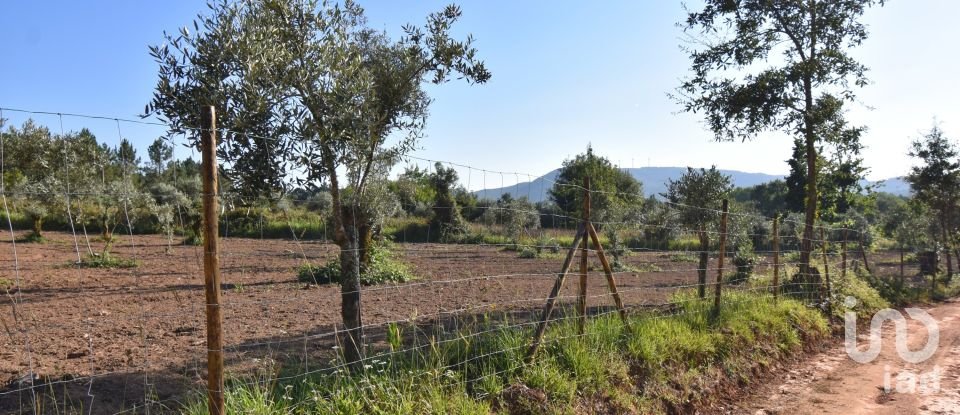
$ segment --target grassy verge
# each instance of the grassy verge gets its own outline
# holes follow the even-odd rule
[[[683,292],[674,297],[677,308],[670,314],[647,314],[631,316],[629,328],[613,314],[590,319],[585,335],[577,336],[575,322],[567,318],[551,326],[542,350],[532,365],[522,364],[531,335],[529,327],[494,323],[479,323],[452,336],[405,336],[400,326],[389,327],[387,339],[391,349],[401,350],[417,344],[416,352],[382,352],[368,359],[365,372],[350,374],[342,370],[278,381],[292,374],[281,369],[270,371],[254,379],[234,379],[227,391],[228,413],[363,414],[453,414],[524,413],[543,414],[593,412],[608,413],[651,413],[688,412],[727,385],[748,383],[753,374],[784,356],[800,351],[806,343],[828,336],[827,322],[820,313],[788,298],[775,302],[769,296],[731,291],[725,295],[723,310],[715,316],[710,304]],[[183,409],[188,414],[206,414],[204,401],[198,397]]]

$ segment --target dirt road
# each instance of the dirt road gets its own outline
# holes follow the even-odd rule
[[[939,342],[935,353],[926,360],[916,364],[905,361],[897,352],[894,324],[889,322],[883,325],[880,355],[868,363],[858,363],[848,356],[842,343],[774,375],[775,382],[757,386],[746,399],[727,409],[727,413],[768,414],[960,414],[960,299],[934,306],[921,308],[936,320],[939,331]],[[909,350],[918,351],[927,343],[928,331],[923,323],[904,314],[907,324]],[[858,331],[858,350],[867,350],[869,342],[866,328]]]

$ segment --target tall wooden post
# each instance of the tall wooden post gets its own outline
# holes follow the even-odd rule
[[[218,203],[218,165],[216,157],[216,115],[213,105],[202,109],[201,117],[202,127],[201,132],[203,208],[204,270],[205,283],[207,328],[208,410],[211,415],[225,415],[224,384],[223,334],[221,300],[221,279],[219,266],[218,235],[219,212]]]
[[[845,227],[842,232],[841,251],[841,277],[845,279],[846,278],[847,262],[847,252],[846,248],[847,236],[847,230]]]
[[[585,331],[586,315],[586,299],[588,268],[588,238],[584,236],[581,248],[579,289],[577,301],[578,323],[578,333],[582,335]],[[583,223],[585,230],[589,230],[590,224],[591,197],[590,192],[591,183],[590,182],[590,177],[584,177]]]
[[[715,292],[714,310],[719,316],[721,299],[721,290],[723,279],[723,270],[726,251],[727,224],[728,206],[727,198],[722,201],[722,209],[720,231],[720,237],[718,259],[718,268]]]
[[[773,232],[772,238],[773,252],[773,296],[775,300],[778,298],[780,287],[779,276],[780,266],[779,259],[780,261],[779,240],[779,213],[773,217],[772,233]]]
[[[859,244],[862,258],[864,265],[865,270],[870,274],[872,274],[866,253],[864,240],[863,231],[861,231],[859,235]]]
[[[901,243],[899,251],[900,257],[900,273],[899,278],[900,276],[900,289],[902,290],[905,285],[905,269],[904,248]]]
[[[827,248],[828,242],[825,236],[824,228],[821,224],[820,231],[820,235],[822,246],[822,259],[824,268],[825,282],[826,300],[829,305],[831,295],[831,284],[829,268]]]

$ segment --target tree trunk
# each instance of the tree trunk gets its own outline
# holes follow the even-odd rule
[[[951,256],[950,247],[948,240],[946,226],[946,219],[942,214],[940,219],[941,225],[941,237],[943,242],[947,265],[947,280],[952,279],[953,272],[953,268]]]
[[[366,219],[362,217],[358,219],[357,227],[358,235],[359,260],[360,274],[362,275],[368,271],[371,263],[371,251],[373,244],[373,226]]]
[[[904,261],[904,249],[901,245],[900,250],[900,287],[901,291],[904,288],[905,284],[905,274],[904,270],[905,266]]]
[[[709,236],[706,232],[701,230],[699,233],[700,245],[698,275],[698,290],[699,298],[704,299],[705,295],[707,277],[707,273],[709,250]]]
[[[109,244],[113,239],[113,235],[112,230],[108,221],[104,220],[101,224],[102,230],[102,237],[103,241]]]
[[[343,347],[345,361],[350,365],[352,371],[359,371],[362,367],[361,360],[363,356],[363,334],[361,314],[360,270],[358,229],[351,221],[344,221],[344,238],[340,245],[341,285],[341,296],[342,302],[341,313],[345,329],[346,336]]]
[[[42,226],[43,218],[41,217],[35,217],[33,221],[33,228],[32,230],[35,237],[38,238],[42,237]]]

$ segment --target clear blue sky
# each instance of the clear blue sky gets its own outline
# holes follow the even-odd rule
[[[461,1],[464,16],[455,30],[460,34],[473,33],[479,53],[494,74],[487,85],[473,86],[455,82],[430,88],[434,101],[420,157],[460,162],[489,170],[515,171],[537,175],[547,172],[591,143],[598,152],[623,166],[710,166],[756,172],[785,173],[791,140],[774,134],[746,143],[715,143],[695,115],[677,113],[679,107],[666,96],[686,72],[689,62],[678,46],[681,32],[674,24],[684,18],[680,0],[592,2],[526,1]],[[147,45],[161,43],[163,30],[173,31],[191,22],[196,13],[206,10],[203,2],[151,2],[119,1],[79,1],[11,2],[3,5],[4,24],[0,26],[0,107],[135,118],[150,99],[157,68],[147,53]],[[949,136],[960,139],[960,58],[956,43],[960,38],[960,2],[949,0],[892,0],[884,7],[869,11],[865,19],[872,37],[854,53],[869,67],[873,84],[858,92],[861,101],[849,115],[853,122],[867,125],[865,158],[874,180],[905,174],[911,163],[906,154],[908,142],[930,127],[935,116]],[[444,7],[445,1],[362,1],[372,26],[394,32],[405,22],[421,23],[426,14]],[[115,122],[67,118],[63,118],[66,131],[90,126],[100,139],[114,144],[119,136]],[[142,152],[162,129],[122,124],[120,134],[132,139]],[[39,122],[60,130],[56,116],[34,116]],[[17,125],[27,116],[7,112],[4,116]]]

